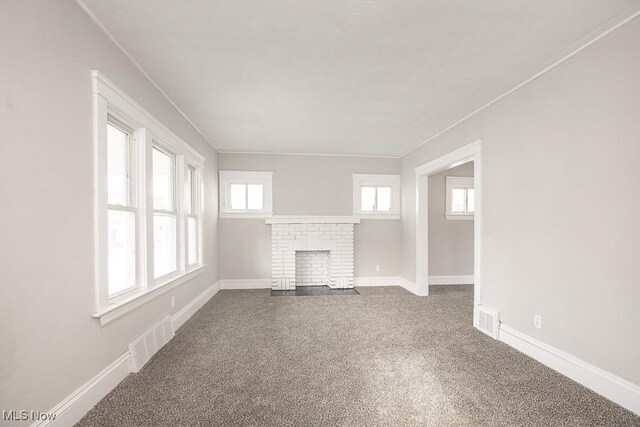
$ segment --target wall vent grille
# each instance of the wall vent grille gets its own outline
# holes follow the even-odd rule
[[[170,316],[167,317],[140,336],[129,345],[129,349],[132,360],[133,372],[139,372],[142,367],[147,363],[156,352],[172,339],[175,334]]]
[[[499,313],[482,307],[478,307],[478,326],[479,330],[495,339],[498,339],[499,329]]]

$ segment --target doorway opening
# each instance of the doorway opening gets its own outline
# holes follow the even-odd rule
[[[453,281],[449,278],[435,279],[435,275],[430,272],[439,266],[429,266],[429,225],[430,215],[429,192],[429,177],[434,176],[472,162],[473,168],[473,180],[469,186],[470,180],[459,180],[449,185],[449,189],[457,189],[456,193],[449,196],[454,199],[445,202],[446,210],[444,215],[449,217],[451,221],[461,220],[463,216],[473,216],[473,268],[472,276],[474,288],[474,305],[473,322],[474,326],[478,327],[478,307],[481,303],[481,217],[482,207],[481,174],[482,170],[481,157],[481,141],[478,140],[461,148],[446,154],[415,169],[416,181],[416,283],[419,295],[429,295],[429,277],[432,276],[432,283],[438,280]],[[454,279],[468,282],[472,277]]]

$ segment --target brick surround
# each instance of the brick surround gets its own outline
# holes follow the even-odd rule
[[[312,283],[318,283],[317,276],[323,276],[319,270],[320,266],[311,266],[312,253],[328,253],[328,286],[333,289],[352,288],[354,284],[354,251],[353,240],[354,224],[360,220],[349,217],[273,217],[266,220],[271,226],[272,264],[272,290],[290,290],[295,289],[297,284],[301,286],[308,286]],[[298,272],[303,273],[301,278],[296,276],[296,258],[298,258]],[[305,268],[312,268],[303,272],[301,268],[304,259]]]

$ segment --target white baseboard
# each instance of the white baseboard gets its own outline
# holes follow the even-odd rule
[[[452,276],[429,276],[428,281],[430,285],[455,285],[474,284],[474,275],[454,275]]]
[[[354,277],[354,286],[402,286],[401,283],[405,282],[406,287],[413,289],[414,285],[411,281],[411,285],[407,284],[407,280],[398,276],[373,276],[369,277]],[[474,280],[474,275],[457,275],[455,276],[429,276],[429,285],[452,285],[473,284]]]
[[[570,354],[564,352],[505,325],[500,325],[499,339],[514,348],[553,369],[636,414],[640,415],[640,387],[616,375],[610,373],[592,365]]]
[[[220,279],[220,288],[223,289],[271,289],[272,285],[272,279]]]
[[[420,296],[417,285],[414,283],[402,277],[398,276],[383,276],[377,277],[354,277],[354,284],[356,287],[383,286],[399,286],[416,295]]]
[[[374,276],[370,277],[354,277],[354,286],[367,287],[390,286],[400,286],[400,278],[397,276]]]
[[[48,412],[50,414],[55,414],[55,420],[36,421],[31,427],[52,426],[71,426],[76,423],[103,398],[112,390],[132,371],[130,355],[128,351],[79,388]]]
[[[133,371],[131,355],[128,351],[67,397],[47,413],[55,415],[55,420],[36,421],[31,427],[58,426],[71,426],[75,424],[102,399]],[[221,282],[216,282],[195,298],[171,318],[175,330],[182,325],[219,291]]]
[[[201,308],[214,296],[216,295],[221,288],[220,280],[218,281],[195,298],[173,316],[172,317],[173,328],[177,331],[181,326]]]
[[[424,296],[419,292],[417,284],[406,279],[402,277],[399,277],[399,286],[403,287],[403,288],[417,296]]]

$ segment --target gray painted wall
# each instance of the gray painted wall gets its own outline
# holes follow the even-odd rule
[[[428,211],[429,261],[429,276],[473,275],[474,271],[473,257],[474,259],[473,220],[447,220],[445,215],[446,211],[446,176],[453,176],[468,177],[473,175],[473,163],[470,162],[428,177],[428,191],[429,205]]]
[[[275,215],[352,215],[352,174],[359,173],[400,174],[400,163],[398,159],[348,157],[246,154],[230,154],[220,153],[219,158],[219,170],[240,170],[273,171],[273,207]],[[240,219],[219,219],[220,277],[224,279],[258,279],[271,277],[270,227],[262,220]],[[355,227],[355,276],[398,276],[401,269],[401,224],[399,220],[364,220]],[[375,272],[376,264],[381,266],[381,272]]]
[[[2,297],[0,316],[0,399],[3,409],[26,409],[49,410],[124,353],[132,340],[168,314],[175,313],[217,280],[217,154],[211,147],[142,75],[111,41],[107,39],[72,0],[42,1],[24,1],[2,2],[0,49],[0,122],[3,128],[0,143],[0,193],[4,202],[0,214],[0,228],[0,293]],[[90,69],[98,69],[167,126],[205,156],[205,238],[204,259],[207,266],[204,273],[104,327],[90,316],[94,311],[92,96]],[[176,297],[176,308],[169,308],[172,294]]]
[[[415,189],[414,168],[479,138],[483,140],[483,199],[482,282],[483,304],[499,311],[503,323],[636,384],[640,384],[640,342],[637,338],[640,327],[640,190],[640,48],[640,19],[636,19],[602,39],[557,67],[403,158],[403,276],[415,281]],[[534,312],[543,316],[543,329],[533,328]]]
[[[0,144],[0,193],[5,201],[0,216],[0,242],[0,289],[4,306],[0,313],[0,400],[5,407],[48,410],[125,352],[129,342],[164,316],[177,311],[218,279],[216,241],[222,246],[220,276],[226,278],[261,278],[269,276],[268,228],[262,221],[221,220],[217,237],[217,154],[191,127],[71,0],[25,1],[4,3],[0,21],[0,58],[10,58],[0,66],[0,120],[4,128]],[[413,168],[478,138],[484,139],[483,303],[500,311],[504,323],[635,383],[640,383],[640,342],[635,338],[640,327],[640,192],[636,191],[640,176],[640,48],[640,20],[635,20],[541,77],[400,160],[302,156],[220,155],[222,169],[274,170],[274,206],[276,214],[351,214],[351,173],[403,173],[403,221],[366,220],[356,227],[356,275],[402,276],[415,280],[415,194]],[[103,328],[90,316],[94,309],[93,237],[92,102],[89,69],[98,69],[206,157],[205,182],[205,273]],[[544,329],[533,329],[533,313],[544,315]],[[169,309],[170,295],[176,295],[177,307]]]

